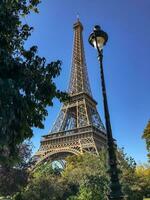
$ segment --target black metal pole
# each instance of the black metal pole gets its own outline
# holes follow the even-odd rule
[[[123,194],[121,190],[121,185],[119,181],[119,171],[117,167],[117,166],[116,147],[114,141],[112,134],[109,111],[108,107],[106,90],[105,83],[103,68],[103,52],[101,49],[100,51],[97,44],[98,56],[98,58],[100,65],[101,80],[102,88],[103,100],[105,117],[105,121],[107,134],[108,144],[108,151],[109,161],[108,159],[109,165],[110,185],[110,189],[109,200],[122,200],[123,198]]]

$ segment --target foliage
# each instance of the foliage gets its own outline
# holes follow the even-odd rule
[[[119,152],[119,154],[120,168],[122,172],[121,177],[121,182],[123,187],[123,191],[128,200],[132,200],[134,199],[139,200],[143,200],[144,195],[145,196],[149,196],[150,194],[150,189],[149,185],[150,179],[150,166],[146,166],[142,165],[141,166],[137,166],[133,158],[128,156],[127,155],[122,148]]]
[[[46,177],[50,175],[55,175],[55,171],[53,169],[51,164],[46,162],[44,163],[43,163],[40,165],[36,167],[36,168],[31,175],[35,178],[40,178],[44,176],[45,177]]]
[[[149,120],[147,125],[145,129],[144,128],[144,132],[142,138],[145,139],[146,143],[147,150],[148,152],[148,158],[150,163],[150,120]]]
[[[35,179],[32,180],[28,185],[28,186],[25,191],[24,190],[21,194],[17,194],[15,198],[16,200],[18,197],[18,196],[22,198],[20,199],[26,200],[30,199],[31,200],[50,200],[59,199],[61,200],[63,196],[64,190],[65,188],[63,182],[59,181],[59,183],[56,178],[51,176],[51,178],[47,177],[42,177]]]
[[[77,155],[69,156],[66,160],[66,166],[63,172],[62,171],[62,176],[71,182],[80,183],[80,182],[83,178],[84,177],[92,175],[102,175],[102,176],[106,174],[107,167],[106,162],[106,156],[105,152],[101,151],[99,155],[93,155],[89,153],[85,153],[81,155],[75,156]]]
[[[136,167],[136,174],[138,181],[141,192],[144,197],[150,197],[150,165],[146,165],[147,164],[143,165],[140,165]]]
[[[0,195],[11,195],[19,191],[26,185],[28,178],[28,172],[27,168],[29,167],[29,160],[31,156],[31,151],[30,144],[26,143],[25,143],[19,146],[19,160],[17,164],[12,167],[13,166],[7,165],[5,165],[7,164],[0,166]]]
[[[33,46],[29,49],[24,49],[24,44],[25,42],[31,34],[33,28],[27,24],[23,24],[22,16],[23,17],[33,11],[38,12],[37,7],[40,1],[41,0],[1,0],[0,5],[0,163],[2,164],[8,161],[11,163],[17,156],[19,146],[26,138],[31,138],[33,134],[32,127],[43,128],[43,121],[47,115],[46,106],[53,106],[53,98],[56,97],[62,100],[66,99],[66,94],[58,90],[53,79],[60,75],[61,63],[62,62],[58,61],[47,63],[45,58],[37,55],[37,47]]]
[[[60,174],[56,173],[54,169],[53,171],[51,164],[50,163],[46,163],[42,166],[40,166],[31,174],[30,175],[29,183],[28,183],[27,187],[25,187],[23,191],[18,193],[14,195],[13,199],[18,200],[29,200],[27,199],[36,200],[65,200],[68,196],[68,195],[72,194],[71,189],[72,191],[72,185],[68,185],[68,184],[65,180],[61,178]]]
[[[138,189],[137,180],[135,172],[136,168],[136,164],[133,158],[132,157],[128,157],[126,153],[124,153],[124,149],[120,149],[118,153],[119,161],[120,168],[122,172],[120,175],[122,187],[123,193],[126,195],[128,200],[136,199],[138,200],[137,196],[136,196]]]
[[[105,177],[98,176],[94,176],[90,175],[92,176],[87,176],[82,182],[80,186],[78,194],[75,196],[73,196],[67,199],[71,200],[69,199],[80,200],[107,200],[108,184]]]
[[[95,199],[96,200],[100,199],[105,200],[108,192],[108,184],[109,182],[108,177],[106,173],[107,169],[106,162],[106,156],[105,152],[101,151],[99,155],[94,155],[87,153],[86,153],[82,155],[68,157],[66,167],[62,173],[62,177],[70,183],[74,184],[78,190],[78,193],[76,193],[76,196],[69,197],[69,200],[71,199],[80,200],[85,200],[83,199],[91,200]]]
[[[48,162],[38,167],[30,176],[30,180],[27,186],[22,192],[17,194],[14,198],[16,200],[26,200],[30,198],[32,200],[41,200],[39,199],[47,200],[51,199],[52,200],[106,200],[109,189],[109,178],[107,172],[107,159],[106,152],[102,151],[104,152],[100,152],[99,156],[87,153],[80,155],[69,156],[66,160],[66,166],[64,170],[60,174],[53,170],[51,164]],[[142,165],[137,167],[134,159],[126,155],[123,149],[118,151],[118,157],[120,170],[122,171],[121,175],[120,173],[121,183],[123,187],[123,191],[128,200],[143,200],[143,196],[148,197],[150,190],[149,184],[150,180],[150,167]]]
[[[36,200],[43,199],[47,200],[51,199],[60,200],[64,200],[76,198],[83,199],[84,193],[89,191],[89,199],[92,199],[94,195],[98,197],[100,195],[105,196],[108,189],[108,178],[106,174],[105,162],[101,161],[105,159],[105,155],[102,153],[102,157],[90,154],[86,154],[77,156],[72,156],[67,158],[67,165],[61,175],[55,172],[50,164],[51,163],[46,163],[38,167],[30,177],[30,180],[27,187],[20,193],[16,194],[14,197],[15,200],[18,198],[23,200],[30,199]]]

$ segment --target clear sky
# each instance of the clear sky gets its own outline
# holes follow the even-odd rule
[[[59,89],[66,90],[69,80],[73,39],[73,24],[76,20],[77,12],[80,16],[80,20],[84,26],[84,30],[83,34],[86,59],[89,75],[90,82],[94,99],[98,102],[98,110],[104,123],[104,118],[102,97],[99,72],[99,67],[96,52],[88,43],[88,39],[89,35],[92,30],[94,25],[98,24],[108,33],[109,39],[104,51],[104,67],[109,106],[112,126],[114,136],[117,140],[119,147],[124,147],[126,152],[134,158],[138,162],[146,162],[146,154],[145,143],[141,138],[142,132],[150,116],[150,0],[62,0],[43,0],[39,7],[40,14],[32,14],[24,20],[34,27],[34,32],[26,44],[26,46],[37,45],[39,48],[39,54],[46,57],[47,61],[51,61],[59,59],[63,62],[61,76],[55,80]],[[58,100],[54,100],[54,107],[48,109],[49,114],[44,123],[46,127],[42,130],[34,129],[34,136],[32,140],[35,147],[34,151],[38,150],[40,143],[41,135],[47,134],[50,130],[60,110],[60,104]]]

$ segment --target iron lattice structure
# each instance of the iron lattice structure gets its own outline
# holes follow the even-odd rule
[[[40,148],[36,154],[39,158],[38,162],[44,161],[46,159],[60,158],[61,159],[70,154],[79,154],[87,151],[88,152],[96,153],[97,154],[99,150],[107,145],[107,139],[105,129],[103,124],[97,111],[96,105],[97,105],[96,101],[93,99],[89,82],[88,74],[86,65],[82,34],[83,26],[79,20],[73,25],[74,31],[74,41],[73,48],[72,63],[71,74],[68,92],[70,96],[70,100],[62,105],[60,112],[55,122],[51,131],[48,135],[44,135],[42,139]]]

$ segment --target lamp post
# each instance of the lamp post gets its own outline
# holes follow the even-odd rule
[[[98,52],[98,58],[100,65],[101,80],[102,88],[103,99],[105,118],[105,122],[107,134],[108,148],[108,154],[109,158],[108,162],[109,166],[110,184],[110,189],[109,200],[119,200],[123,199],[123,195],[121,190],[121,186],[119,180],[119,171],[117,167],[116,148],[112,134],[112,132],[110,120],[109,111],[108,107],[106,90],[105,83],[103,68],[103,47],[106,43],[108,39],[108,37],[107,33],[102,30],[101,30],[100,26],[96,25],[94,28],[94,30],[89,37],[89,42],[92,46],[96,48]]]

